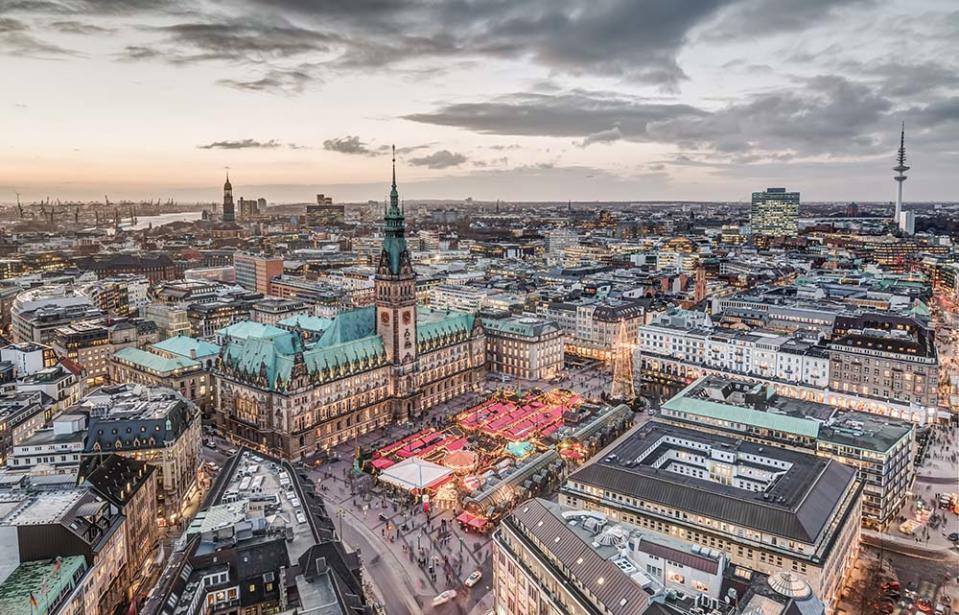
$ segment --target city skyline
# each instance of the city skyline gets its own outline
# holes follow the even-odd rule
[[[219,197],[225,165],[232,168],[238,196],[302,203],[320,191],[340,201],[383,200],[390,145],[396,143],[401,182],[407,199],[554,200],[683,200],[748,201],[751,191],[782,184],[802,191],[805,200],[894,201],[896,187],[890,175],[903,120],[909,133],[911,173],[904,203],[950,200],[950,175],[959,163],[959,82],[949,46],[959,31],[959,13],[944,1],[878,3],[820,1],[808,3],[737,1],[670,4],[609,1],[458,5],[387,1],[355,3],[243,2],[224,4],[195,1],[105,3],[10,1],[0,17],[0,49],[8,93],[0,126],[7,138],[0,153],[0,202],[80,199],[168,199],[209,202]]]

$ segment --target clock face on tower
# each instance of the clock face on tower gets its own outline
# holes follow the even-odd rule
[[[411,323],[412,319],[412,315],[411,311],[404,311],[402,315],[403,324],[405,325],[409,325]]]
[[[380,318],[382,323],[385,324],[389,324],[390,320],[390,316],[388,312],[384,311],[381,314]]]

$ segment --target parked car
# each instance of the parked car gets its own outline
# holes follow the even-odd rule
[[[947,538],[951,542],[955,543],[959,542],[959,532],[954,532],[949,534]]]
[[[884,591],[895,590],[899,590],[901,586],[899,582],[895,581],[888,581],[884,582],[880,585],[880,589]]]
[[[432,603],[433,606],[440,606],[454,599],[457,595],[456,590],[451,589],[443,592],[433,598]]]
[[[481,580],[482,576],[482,572],[480,570],[476,570],[468,576],[464,582],[465,586],[471,588],[477,584]]]
[[[924,613],[932,613],[933,609],[933,606],[930,601],[924,598],[921,598],[916,601],[916,606],[918,610]]]

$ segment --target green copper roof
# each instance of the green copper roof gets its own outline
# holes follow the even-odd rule
[[[115,358],[153,372],[164,374],[179,370],[194,369],[202,367],[199,362],[186,357],[168,358],[136,348],[128,347],[120,350],[113,354]]]
[[[293,349],[294,341],[277,336],[272,338],[261,338],[251,337],[234,341],[225,346],[222,356],[223,362],[238,372],[244,379],[256,382],[265,388],[274,389],[278,379],[289,380],[294,361],[293,353],[282,352],[286,349]],[[286,336],[293,337],[292,333],[286,332]]]
[[[343,343],[371,335],[375,333],[375,306],[368,306],[361,308],[339,313],[320,338],[317,345],[325,347]]]
[[[374,335],[330,347],[311,349],[303,355],[309,373],[319,372],[321,376],[325,375],[327,380],[359,371],[364,371],[383,364],[386,359],[385,350],[382,338]]]
[[[263,339],[287,335],[290,333],[275,326],[261,323],[253,321],[247,320],[238,322],[223,328],[217,331],[218,335],[225,338],[227,337],[235,339],[259,338]]]
[[[794,417],[701,399],[686,397],[685,392],[691,389],[694,384],[675,396],[662,405],[662,409],[723,421],[762,428],[814,438],[818,436],[820,425],[818,421]]]
[[[51,613],[57,605],[57,599],[75,585],[74,577],[87,568],[84,556],[73,555],[60,558],[60,568],[55,572],[55,560],[50,559],[22,562],[0,585],[0,612],[4,615],[36,615],[40,613]],[[31,605],[31,594],[37,602],[37,608]]]
[[[221,355],[224,369],[232,370],[242,378],[272,390],[285,390],[292,376],[298,353],[302,352],[302,358],[307,377],[314,381],[328,381],[386,364],[386,357],[382,339],[375,332],[375,307],[370,306],[340,313],[332,320],[317,342],[310,345],[304,344],[299,333],[280,330],[282,334],[263,337],[231,338]],[[234,327],[248,323],[237,323]]]
[[[334,321],[330,319],[307,315],[297,315],[279,321],[277,324],[286,327],[297,327],[309,332],[320,333],[330,328]]]
[[[468,337],[475,323],[475,315],[468,313],[452,312],[448,313],[423,307],[417,307],[417,345],[420,350],[427,350],[445,345],[444,340],[454,341]]]
[[[154,344],[153,347],[160,350],[186,357],[190,357],[194,356],[198,358],[217,355],[221,347],[215,344],[184,335],[178,335]]]

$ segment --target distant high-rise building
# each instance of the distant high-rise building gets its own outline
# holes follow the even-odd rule
[[[235,211],[232,190],[232,186],[227,172],[226,180],[224,186],[223,205],[222,218],[223,222],[235,222]]]
[[[270,295],[272,278],[283,274],[283,260],[279,258],[268,257],[252,254],[238,252],[234,256],[234,266],[236,273],[236,283],[249,291]]]
[[[317,194],[316,199],[316,204],[308,204],[306,207],[306,220],[308,226],[326,226],[342,224],[344,222],[345,212],[344,204],[334,204],[332,197],[321,194]]]
[[[239,203],[239,216],[241,220],[248,220],[260,214],[261,212],[259,204],[261,201],[265,202],[265,199],[246,199],[240,196]]]
[[[783,236],[795,235],[798,230],[798,219],[800,203],[800,192],[786,192],[786,188],[768,188],[763,192],[756,192],[752,193],[751,226],[752,235]]]

